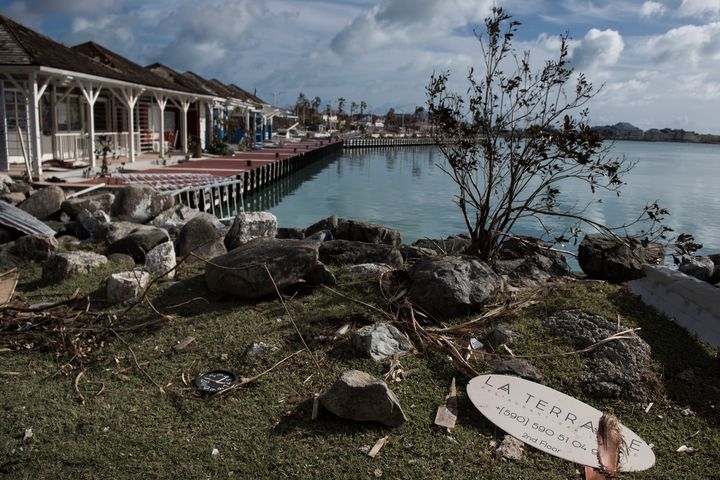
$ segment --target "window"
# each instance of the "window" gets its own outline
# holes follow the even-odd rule
[[[15,129],[19,127],[25,129],[27,125],[26,102],[25,96],[20,92],[9,90],[5,90],[5,104],[7,124],[7,129]]]
[[[103,132],[108,131],[108,107],[106,99],[102,98],[97,100],[94,106],[94,114],[95,132]]]

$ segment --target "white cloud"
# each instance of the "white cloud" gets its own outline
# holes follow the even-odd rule
[[[720,0],[683,0],[683,1],[678,10],[679,14],[684,16],[705,17],[709,15],[716,17],[720,16]]]
[[[720,22],[715,22],[704,25],[687,25],[672,29],[664,34],[647,39],[639,48],[655,62],[660,63],[689,64],[695,68],[705,60],[720,60]]]
[[[623,38],[618,31],[609,29],[605,30],[599,30],[594,28],[589,30],[579,44],[573,51],[572,56],[572,60],[575,67],[580,70],[594,70],[601,66],[606,66],[613,65],[617,63],[624,48]]]
[[[666,11],[665,5],[659,2],[655,1],[645,1],[642,5],[640,11],[640,15],[643,17],[651,17],[657,15],[663,15]]]

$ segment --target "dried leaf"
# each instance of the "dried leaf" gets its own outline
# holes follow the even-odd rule
[[[375,458],[386,443],[388,439],[388,435],[384,437],[379,439],[375,444],[370,450],[367,455],[371,457],[371,458]]]

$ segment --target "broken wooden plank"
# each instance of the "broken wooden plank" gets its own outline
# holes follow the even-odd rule
[[[19,275],[17,269],[13,269],[0,275],[0,306],[4,305],[10,302],[15,291],[17,284]]]
[[[457,395],[455,378],[452,379],[448,395],[445,398],[445,404],[440,406],[438,409],[434,423],[439,426],[449,429],[454,428],[457,420],[458,411],[457,406]]]
[[[386,443],[388,439],[388,435],[384,437],[379,439],[371,449],[368,453],[368,454],[371,458],[375,458]]]

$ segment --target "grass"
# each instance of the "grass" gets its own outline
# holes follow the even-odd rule
[[[79,372],[59,373],[67,359],[31,349],[0,354],[1,371],[21,373],[17,376],[0,375],[0,476],[15,478],[131,479],[140,478],[373,478],[377,475],[395,479],[441,478],[558,479],[577,478],[575,465],[527,447],[523,461],[510,463],[494,459],[490,441],[501,441],[504,434],[476,411],[463,391],[466,382],[439,353],[421,352],[401,358],[409,378],[392,386],[410,421],[398,429],[341,420],[324,412],[317,421],[311,421],[312,395],[327,388],[341,371],[357,368],[382,378],[384,364],[357,357],[347,339],[327,340],[343,323],[365,324],[382,319],[378,313],[322,290],[295,296],[289,305],[299,329],[317,355],[321,371],[308,353],[300,354],[250,386],[207,402],[183,384],[182,378],[192,378],[202,371],[221,368],[249,378],[303,347],[280,303],[271,299],[253,304],[213,296],[205,289],[198,265],[182,272],[182,283],[154,290],[152,301],[160,309],[202,296],[210,302],[194,302],[173,311],[174,320],[162,328],[122,337],[135,353],[142,367],[159,383],[181,393],[183,397],[163,394],[136,369],[128,347],[116,339],[109,339],[101,352],[102,359],[87,368],[78,385],[87,401],[82,405],[72,384]],[[646,405],[584,396],[577,381],[583,366],[580,357],[552,357],[532,361],[545,375],[546,384],[614,414],[656,448],[657,466],[646,472],[622,475],[634,479],[716,478],[720,453],[720,364],[712,351],[652,309],[642,305],[621,286],[571,284],[553,290],[538,304],[506,323],[521,336],[512,346],[517,355],[573,350],[569,342],[546,332],[539,319],[559,309],[578,308],[615,320],[619,312],[628,327],[642,327],[640,334],[651,345],[656,369],[665,390],[649,400],[655,403],[649,414],[644,411]],[[90,275],[50,286],[40,282],[40,267],[30,264],[22,268],[19,288],[38,302],[80,289],[101,298],[98,286],[108,274],[123,267],[109,265]],[[458,375],[460,420],[450,435],[432,424],[436,409],[442,402],[452,377]],[[382,304],[376,287],[370,284],[346,284],[339,291],[371,303]],[[259,341],[278,346],[279,350],[256,359],[244,355],[251,344]],[[371,459],[359,449],[388,434],[389,441],[376,459]],[[193,348],[177,354],[170,347],[188,335],[197,338]],[[156,318],[145,305],[129,313],[138,321]],[[697,450],[693,457],[674,451],[685,442]],[[472,333],[480,339],[490,332],[495,325],[487,325]],[[32,427],[33,437],[23,442],[24,431]],[[684,416],[681,411],[689,406],[696,415]]]

